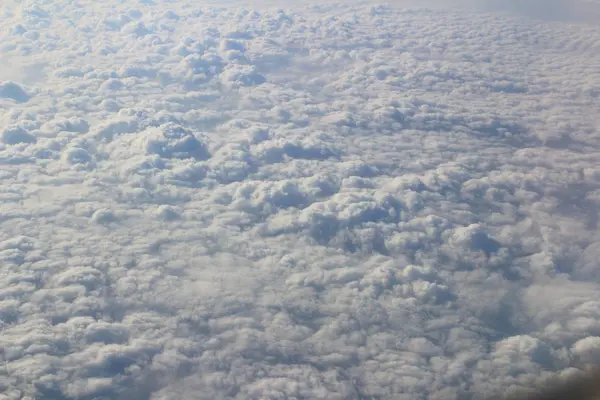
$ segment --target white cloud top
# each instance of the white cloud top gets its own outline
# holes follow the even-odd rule
[[[23,0],[1,10],[0,58],[0,354],[5,374],[0,374],[0,393],[7,399],[283,399],[427,399],[463,398],[469,391],[492,392],[530,386],[553,371],[568,376],[589,363],[600,362],[599,170],[600,32],[595,25],[498,14],[366,4],[316,4],[300,9],[281,9],[241,4],[201,5],[187,1],[99,2],[42,2]]]

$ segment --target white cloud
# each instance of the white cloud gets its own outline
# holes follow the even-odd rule
[[[0,42],[0,230],[0,351],[6,375],[0,386],[8,398],[324,398],[464,398],[471,391],[492,393],[530,387],[553,372],[568,376],[587,363],[597,362],[599,345],[598,204],[598,54],[599,34],[594,26],[547,22],[559,9],[535,13],[536,2],[519,3],[521,16],[439,8],[425,9],[351,2],[282,9],[240,1],[190,6],[190,2],[121,2],[44,3],[22,0],[1,11],[8,32]]]
[[[9,81],[0,83],[0,98],[7,98],[13,100],[18,103],[23,103],[29,100],[30,96],[24,88],[20,85],[16,83],[11,81]]]

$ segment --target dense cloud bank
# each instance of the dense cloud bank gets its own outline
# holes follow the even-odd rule
[[[396,8],[384,5],[316,5],[301,11],[199,6],[194,2],[64,2],[23,0],[1,11],[0,57],[0,134],[0,351],[4,372],[0,377],[0,391],[5,399],[302,399],[469,399],[469,392],[525,387],[555,371],[567,376],[588,363],[600,361],[600,289],[598,207],[600,200],[599,112],[600,98],[600,31],[593,27],[487,14]]]

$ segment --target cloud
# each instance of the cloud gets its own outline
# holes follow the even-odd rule
[[[121,399],[276,398],[467,398],[473,394],[530,388],[553,373],[567,376],[598,360],[598,205],[600,182],[597,166],[598,34],[595,26],[547,22],[560,14],[573,23],[562,3],[478,3],[478,11],[426,4],[325,3],[291,9],[239,3],[189,6],[189,2],[98,3],[77,5],[69,2],[41,3],[23,0],[1,11],[9,33],[0,39],[3,80],[0,85],[0,353],[6,373],[0,387],[8,398]]]
[[[600,11],[600,4],[595,0],[525,0],[519,1],[513,0],[426,0],[418,2],[411,0],[401,0],[393,3],[395,6],[413,8],[425,8],[437,10],[474,10],[519,16],[536,21],[553,21],[583,23],[597,25],[598,18]]]
[[[5,98],[11,99],[19,103],[25,102],[29,99],[30,95],[26,91],[26,90],[15,82],[8,81],[6,82],[0,83],[0,97]]]
[[[598,2],[581,0],[576,1],[554,0],[533,0],[519,1],[511,0],[507,1],[491,0],[473,2],[478,6],[482,6],[485,9],[498,11],[507,11],[538,19],[542,19],[564,21],[582,21],[595,23],[600,12],[600,8]]]

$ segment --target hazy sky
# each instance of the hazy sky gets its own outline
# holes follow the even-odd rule
[[[386,3],[404,7],[425,7],[439,9],[468,9],[498,13],[506,13],[524,16],[530,18],[544,20],[570,22],[580,22],[589,23],[597,25],[600,21],[600,3],[596,0],[395,0]]]
[[[528,387],[554,373],[564,377],[600,360],[600,290],[598,208],[600,201],[600,30],[587,18],[594,12],[556,2],[419,3],[327,2],[312,4],[148,0],[62,1],[22,0],[0,10],[0,318],[0,399],[472,399],[473,394]]]
[[[529,17],[550,20],[574,22],[582,22],[598,24],[600,21],[600,6],[596,0],[464,0],[465,4],[490,11],[506,11],[523,15]]]

